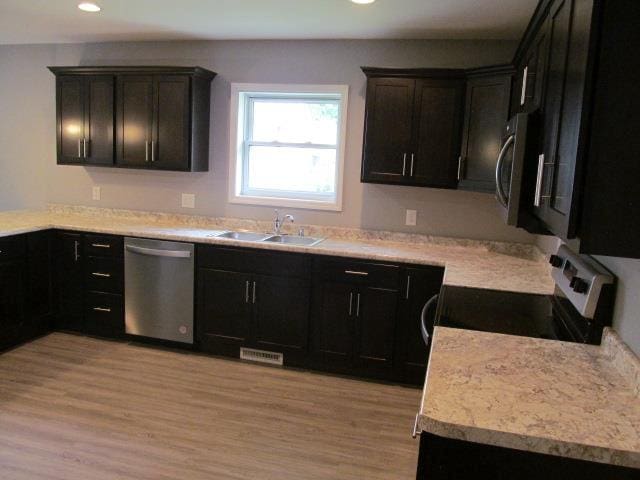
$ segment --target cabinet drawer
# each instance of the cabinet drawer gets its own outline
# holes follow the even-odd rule
[[[219,270],[243,272],[270,275],[284,275],[288,277],[302,277],[307,278],[310,274],[310,259],[305,255],[275,252],[260,251],[249,249],[232,249],[203,246],[198,246],[198,255],[197,260],[199,268],[211,268]]]
[[[102,258],[92,257],[88,257],[86,261],[86,266],[85,277],[87,289],[91,291],[104,292],[120,294],[123,292],[123,265],[121,259]]]
[[[102,257],[123,257],[123,238],[118,236],[90,235],[89,234],[85,236],[86,244],[85,248],[87,256]]]
[[[115,337],[122,336],[124,333],[123,297],[120,295],[109,294],[105,293],[89,292],[86,298],[86,308],[85,315],[86,329],[88,334],[110,337]]]
[[[19,235],[21,236],[15,236],[0,238],[0,261],[18,258],[23,257],[26,253],[26,245],[25,236]]]
[[[400,267],[396,265],[355,261],[357,260],[339,259],[332,260],[322,259],[316,259],[314,268],[315,274],[319,276],[322,280],[330,280],[333,282],[348,283],[394,289],[399,288],[399,281]]]

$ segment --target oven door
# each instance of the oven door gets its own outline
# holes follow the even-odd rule
[[[503,218],[508,225],[518,226],[518,218],[522,202],[523,190],[523,182],[525,163],[529,115],[522,113],[513,117],[506,126],[504,131],[501,148],[497,159],[495,176],[496,184],[496,198],[500,206]]]

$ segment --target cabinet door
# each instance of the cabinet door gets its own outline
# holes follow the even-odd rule
[[[580,153],[579,145],[582,119],[590,37],[589,32],[593,2],[576,2],[572,0],[556,0],[551,7],[548,20],[549,50],[543,117],[543,156],[539,160],[543,173],[539,206],[534,209],[536,216],[541,219],[550,231],[561,238],[567,239],[575,237],[575,232],[577,225],[577,210],[579,195],[578,168],[577,159]]]
[[[11,346],[19,342],[21,338],[21,331],[25,322],[25,314],[24,310],[25,298],[24,294],[25,288],[25,282],[24,273],[26,269],[26,262],[23,260],[12,260],[0,263],[0,349]]]
[[[82,148],[84,121],[84,111],[83,76],[61,76],[56,79],[57,89],[57,163],[62,164],[79,164],[84,162]]]
[[[408,181],[409,158],[411,153],[411,145],[413,118],[413,108],[415,85],[415,80],[411,79],[385,78],[373,78],[368,81],[367,88],[364,151],[362,170],[362,182],[403,183]]]
[[[354,321],[354,301],[358,290],[351,285],[339,283],[324,282],[318,286],[316,293],[317,297],[315,302],[312,341],[312,346],[314,357],[320,368],[335,369],[333,368],[343,369],[350,368],[353,356]]]
[[[366,374],[370,374],[374,376],[387,376],[392,373],[394,341],[398,295],[398,291],[371,287],[363,287],[356,294],[354,301],[354,311],[356,327],[354,353],[355,351],[354,363],[356,368]]]
[[[83,235],[73,233],[58,233],[56,237],[56,244],[55,248],[56,280],[57,306],[56,327],[63,330],[84,331],[84,280]]]
[[[152,159],[152,133],[154,106],[153,84],[154,80],[152,76],[130,76],[124,75],[117,78],[117,102],[116,139],[117,147],[116,162],[118,166],[141,167],[150,166]]]
[[[246,345],[250,334],[252,305],[251,298],[252,276],[248,274],[210,269],[199,269],[198,274],[197,322],[198,340],[204,350],[214,353],[238,357],[240,347]]]
[[[440,291],[443,275],[442,269],[434,268],[427,269],[419,268],[408,268],[405,272],[405,283],[398,311],[398,316],[395,363],[397,379],[407,383],[421,385],[424,381],[428,356],[428,348],[425,344],[421,332],[421,314],[426,302]],[[427,325],[430,336],[433,330],[433,325]]]
[[[512,103],[512,113],[527,112],[532,112],[541,107],[542,103],[547,63],[549,31],[548,26],[545,22],[540,28],[526,52],[520,65],[518,71],[514,84]]]
[[[113,165],[114,161],[114,77],[109,75],[86,77],[84,85],[84,103],[85,107],[84,122],[84,137],[83,154],[86,164],[105,165]]]
[[[414,119],[414,131],[415,145],[411,152],[412,156],[409,161],[408,172],[412,184],[424,186],[447,188],[455,188],[457,181],[457,167],[461,141],[464,86],[463,79],[419,79],[416,84],[416,95]]]
[[[152,167],[157,169],[178,170],[189,170],[190,134],[189,76],[157,76],[154,80],[154,93],[155,97],[154,106],[154,115]]]
[[[285,361],[288,365],[290,359],[297,363],[301,361],[307,349],[309,307],[310,299],[310,282],[295,278],[258,275],[254,277],[255,295],[252,290],[252,301],[254,305],[254,317],[253,342],[257,348],[285,353]]]
[[[511,75],[505,74],[495,76],[472,78],[467,82],[464,127],[462,149],[458,167],[458,188],[468,190],[491,192],[495,192],[495,172],[497,159],[501,146],[501,131],[508,120],[511,80]]]
[[[28,253],[27,257],[28,271],[27,312],[30,331],[26,332],[25,339],[47,332],[50,327],[50,318],[52,314],[52,285],[53,281],[52,274],[52,234],[48,231],[28,233],[27,242]]]

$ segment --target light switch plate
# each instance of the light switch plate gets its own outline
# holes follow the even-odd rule
[[[405,224],[408,226],[416,226],[417,222],[417,211],[408,209],[406,211],[406,217]]]
[[[189,194],[183,193],[182,195],[181,204],[183,208],[195,208],[195,194]]]
[[[101,187],[97,186],[93,186],[92,191],[92,199],[98,201],[101,199]]]

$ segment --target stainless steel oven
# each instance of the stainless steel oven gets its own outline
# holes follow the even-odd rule
[[[510,119],[503,130],[502,141],[497,161],[495,174],[496,186],[496,198],[500,206],[503,218],[508,225],[522,226],[521,212],[530,192],[526,189],[527,175],[530,165],[532,129],[532,115],[525,113],[519,113]]]

